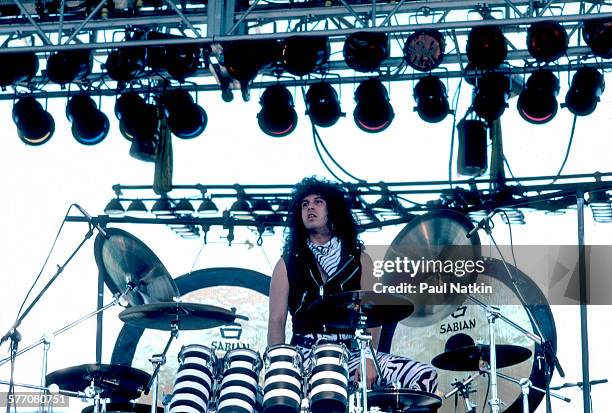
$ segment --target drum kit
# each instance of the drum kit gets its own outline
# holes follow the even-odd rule
[[[299,350],[294,346],[283,344],[267,347],[262,359],[258,352],[248,349],[229,350],[220,361],[214,350],[199,344],[184,345],[178,355],[179,365],[175,378],[172,394],[164,399],[164,409],[158,407],[158,373],[165,362],[170,345],[182,330],[204,330],[231,324],[248,318],[217,306],[176,301],[179,293],[174,281],[157,257],[138,239],[119,229],[109,228],[105,239],[98,237],[103,246],[96,249],[96,260],[104,265],[104,281],[115,297],[112,303],[56,332],[60,333],[116,303],[126,302],[130,305],[118,315],[121,321],[132,326],[169,332],[168,339],[161,353],[151,355],[152,374],[125,365],[87,364],[67,368],[46,374],[46,352],[43,361],[43,385],[26,387],[93,400],[93,405],[85,409],[83,413],[164,411],[171,413],[344,413],[388,412],[395,413],[436,412],[443,402],[439,395],[398,387],[396,383],[382,383],[380,389],[369,390],[362,379],[356,389],[348,371],[349,351],[341,344],[326,342],[315,343],[309,360],[304,360]],[[368,329],[404,320],[415,311],[415,305],[403,296],[362,291],[349,291],[327,296],[314,303],[309,310],[327,326],[354,333],[359,346],[360,376],[367,377],[367,355],[374,352]],[[496,345],[492,340],[492,346],[471,344],[449,349],[431,360],[436,368],[454,371],[471,371],[504,378],[496,369],[518,363],[530,357],[532,351],[515,345]],[[476,412],[474,406],[469,400],[471,378],[454,383],[454,388],[443,397],[458,393],[465,399],[466,413]],[[149,406],[132,402],[150,391],[152,400]],[[527,382],[517,381],[523,389],[536,388]],[[382,377],[381,368],[374,357],[374,363],[378,376]],[[263,386],[258,380],[263,369]]]

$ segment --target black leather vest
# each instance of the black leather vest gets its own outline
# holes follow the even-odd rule
[[[303,334],[327,332],[333,332],[333,330],[326,328],[320,320],[314,319],[308,312],[309,306],[321,297],[340,292],[360,289],[361,269],[360,253],[356,251],[348,251],[343,244],[341,254],[341,258],[336,273],[327,279],[324,283],[313,255],[307,247],[298,253],[283,257],[286,265],[289,285],[288,308],[292,318],[293,334]]]

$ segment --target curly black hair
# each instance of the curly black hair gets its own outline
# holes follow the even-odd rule
[[[301,202],[306,196],[314,194],[321,196],[326,202],[328,213],[328,221],[333,235],[339,238],[350,251],[357,253],[361,252],[363,245],[358,236],[359,231],[358,226],[351,212],[348,196],[338,185],[324,179],[319,179],[315,177],[307,177],[294,186],[289,207],[283,250],[283,257],[298,253],[306,248],[306,241],[309,235],[303,223],[301,213]]]

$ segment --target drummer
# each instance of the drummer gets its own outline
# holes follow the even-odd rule
[[[304,179],[294,187],[289,212],[283,254],[274,268],[270,288],[268,339],[268,346],[286,343],[285,330],[287,313],[291,313],[293,335],[289,344],[298,347],[305,360],[309,359],[311,349],[318,340],[346,345],[350,350],[349,375],[359,381],[359,352],[354,335],[332,333],[308,313],[308,307],[322,296],[352,290],[371,289],[372,260],[363,250],[363,244],[358,237],[358,228],[352,214],[344,192],[332,183],[312,177]],[[403,388],[435,393],[438,383],[436,370],[432,366],[404,357],[378,352],[374,355],[368,352],[366,383],[368,388],[380,387],[381,378],[377,376],[373,356],[378,359],[385,384],[398,384]],[[372,337],[374,349],[378,344],[380,328],[373,328],[368,330]]]

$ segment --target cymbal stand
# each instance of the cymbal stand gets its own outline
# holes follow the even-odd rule
[[[162,353],[154,355],[148,360],[154,365],[154,370],[144,390],[144,394],[148,394],[151,389],[153,389],[151,407],[151,413],[157,413],[157,405],[159,386],[159,372],[161,368],[166,362],[166,355],[173,340],[178,337],[179,331],[179,320],[172,320],[171,325],[170,336]]]
[[[480,372],[479,374],[473,375],[462,381],[457,381],[452,384],[455,388],[449,392],[444,395],[445,400],[458,392],[463,398],[466,409],[466,413],[476,413],[476,405],[470,402],[469,398],[469,394],[471,391],[470,387],[470,383],[485,372]]]
[[[367,398],[367,383],[366,379],[367,375],[367,352],[370,350],[377,374],[381,381],[383,380],[382,371],[375,355],[372,343],[372,336],[367,331],[367,315],[360,313],[357,329],[355,333],[355,337],[359,343],[360,353],[360,366],[359,366],[361,378],[359,388],[361,397],[356,399],[361,399],[361,402],[358,406],[358,410],[360,407],[362,413],[368,413]]]
[[[54,338],[52,334],[48,333],[43,336],[43,351],[41,373],[41,386],[45,387],[46,383],[47,368],[48,354],[52,340]],[[47,392],[45,390],[41,390],[41,401],[39,407],[40,412],[44,413],[45,404],[44,400],[44,396]]]

